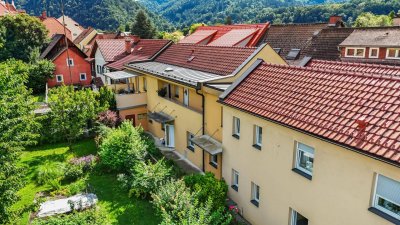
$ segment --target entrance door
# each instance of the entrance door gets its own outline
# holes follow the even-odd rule
[[[189,90],[186,88],[184,88],[184,89],[183,104],[188,107],[189,105]]]
[[[167,147],[171,147],[171,148],[175,147],[174,144],[174,125],[166,124],[165,125],[165,146]]]
[[[125,120],[131,120],[134,127],[135,125],[136,127],[135,118],[135,114],[131,115],[129,115],[125,116]]]

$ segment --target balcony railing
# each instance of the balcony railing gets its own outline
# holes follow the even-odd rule
[[[139,93],[119,94],[115,94],[117,104],[117,108],[120,109],[125,109],[140,106],[146,105],[147,103],[147,93],[145,92],[141,92],[143,93]]]

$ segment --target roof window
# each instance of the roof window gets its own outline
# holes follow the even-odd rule
[[[174,69],[170,67],[168,67],[163,71],[167,72],[171,72],[175,70]]]
[[[300,49],[291,49],[287,56],[286,57],[287,60],[294,60],[298,58],[300,51]]]
[[[196,57],[192,55],[192,56],[189,57],[187,61],[188,62],[194,61],[192,60]]]

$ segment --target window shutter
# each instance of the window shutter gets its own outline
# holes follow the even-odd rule
[[[382,175],[378,175],[378,177],[377,188],[376,193],[384,198],[389,200],[395,203],[400,205],[400,182],[391,179]]]

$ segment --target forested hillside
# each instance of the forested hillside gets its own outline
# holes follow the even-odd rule
[[[131,22],[134,18],[139,9],[145,9],[139,2],[132,0],[64,0],[65,8],[65,14],[71,17],[85,27],[90,26],[103,30],[114,31],[120,26],[124,26],[125,24]],[[16,0],[15,2],[17,6],[26,10],[30,15],[41,15],[42,10],[46,10],[49,16],[59,17],[61,14],[60,0]],[[161,17],[156,15],[155,13],[149,13],[150,18],[154,21],[154,23],[159,30],[171,30],[171,24]]]

